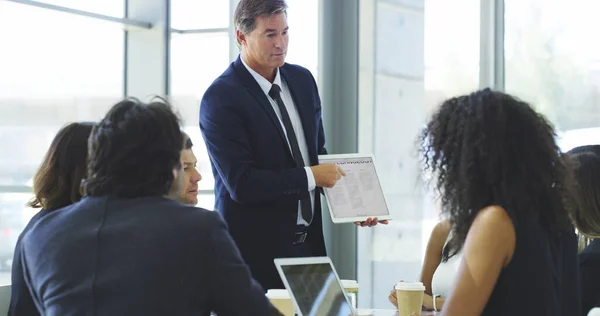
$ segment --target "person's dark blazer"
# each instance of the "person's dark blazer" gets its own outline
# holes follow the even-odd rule
[[[23,273],[23,265],[21,259],[21,245],[23,236],[36,224],[39,219],[52,211],[46,210],[41,210],[33,216],[19,236],[16,244],[11,269],[11,298],[9,307],[8,316],[18,316],[22,315],[33,316],[40,315],[26,285]]]
[[[296,168],[282,126],[266,95],[238,57],[207,90],[202,99],[200,109],[200,126],[212,164],[215,181],[215,210],[222,214],[229,227],[230,232],[256,280],[260,282],[264,289],[284,288],[272,260],[279,257],[326,256],[322,228],[320,194],[316,194],[313,221],[310,225],[303,250],[293,244],[297,229],[298,201],[309,196],[306,171],[302,168]],[[308,70],[296,65],[286,64],[279,68],[282,79],[287,83],[303,126],[311,165],[318,165],[318,155],[326,154],[320,99],[314,78]]]
[[[217,213],[181,204],[176,201],[160,197],[125,199],[110,197],[87,197],[77,203],[50,213],[40,219],[22,240],[22,254],[25,280],[39,311],[44,315],[208,315],[213,310],[220,315],[269,315],[275,312],[258,284],[254,281],[229,235],[225,224]]]
[[[594,239],[579,255],[579,267],[581,278],[581,280],[582,315],[586,315],[593,307],[600,307],[600,239]]]

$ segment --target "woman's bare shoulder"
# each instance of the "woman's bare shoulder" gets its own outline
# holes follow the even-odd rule
[[[432,231],[431,236],[432,238],[441,239],[445,240],[447,237],[450,231],[451,227],[450,221],[448,220],[443,220],[436,224]]]

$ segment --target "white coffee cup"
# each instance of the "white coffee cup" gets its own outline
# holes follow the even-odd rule
[[[295,316],[295,310],[289,292],[285,289],[269,289],[266,294],[266,296],[274,307],[275,307],[282,313],[286,316]]]
[[[357,299],[359,286],[357,281],[355,280],[341,280],[341,282],[345,292],[349,299],[354,309],[358,308],[357,307]]]
[[[398,309],[398,316],[402,316],[421,315],[425,286],[420,282],[400,282],[395,285],[397,301]]]

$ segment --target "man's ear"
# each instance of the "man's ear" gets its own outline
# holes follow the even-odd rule
[[[183,167],[183,163],[181,161],[180,164],[174,168],[172,169],[173,177],[173,181],[177,181],[181,174],[180,172]]]
[[[243,34],[240,30],[236,30],[236,39],[239,46],[243,46],[246,40],[246,35]]]

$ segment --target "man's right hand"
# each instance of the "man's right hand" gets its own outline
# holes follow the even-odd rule
[[[326,163],[311,167],[317,188],[318,187],[332,188],[341,177],[346,175],[343,169],[335,164],[331,163]]]

